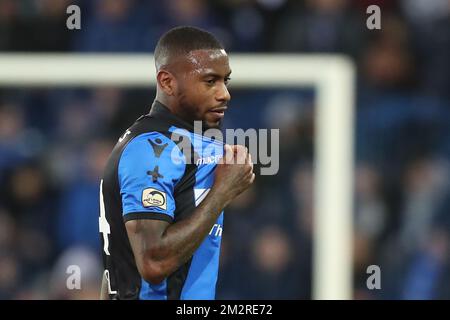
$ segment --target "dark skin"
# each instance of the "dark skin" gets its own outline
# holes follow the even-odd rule
[[[231,98],[227,86],[231,72],[229,65],[228,57],[224,50],[195,50],[186,55],[174,57],[162,65],[157,65],[158,69],[157,78],[158,86],[156,99],[165,105],[175,114],[181,118],[191,123],[196,120],[202,120],[206,127],[213,128],[219,127],[228,103]]]
[[[251,156],[243,146],[235,146],[225,145],[223,159],[217,166],[215,173],[215,182],[207,196],[188,218],[170,224],[164,221],[154,220],[132,220],[126,222],[126,228],[139,273],[149,283],[158,284],[189,260],[206,237],[217,220],[220,214],[229,203],[252,184],[255,178]],[[220,126],[230,96],[227,85],[231,71],[228,61],[228,57],[224,50],[195,50],[184,56],[168,57],[161,62],[157,62],[157,100],[169,108],[172,113],[189,122],[200,119],[207,127],[215,128]]]

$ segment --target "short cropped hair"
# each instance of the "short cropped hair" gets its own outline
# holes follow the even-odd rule
[[[166,32],[159,40],[156,46],[154,54],[156,68],[167,63],[170,58],[181,55],[185,55],[194,50],[211,49],[224,49],[223,45],[219,42],[215,36],[209,32],[196,27],[186,26],[180,26],[172,29]]]

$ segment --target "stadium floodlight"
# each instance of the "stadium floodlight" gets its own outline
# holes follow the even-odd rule
[[[335,55],[302,55],[232,54],[230,58],[233,71],[233,88],[280,88],[311,87],[315,89],[317,98],[315,118],[316,139],[314,174],[315,188],[314,210],[313,267],[313,299],[352,299],[353,197],[353,159],[355,72],[354,64],[347,58]],[[0,54],[0,87],[66,87],[70,86],[85,87],[105,86],[142,87],[155,86],[155,73],[152,55],[141,54],[13,54]]]

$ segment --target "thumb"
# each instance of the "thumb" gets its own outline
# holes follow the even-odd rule
[[[224,153],[223,160],[224,158],[224,163],[229,164],[231,164],[233,160],[234,154],[234,152],[232,148],[229,144],[225,144],[224,147]]]

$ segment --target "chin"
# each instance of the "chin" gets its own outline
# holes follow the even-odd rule
[[[221,129],[222,125],[222,121],[212,121],[204,120],[203,124],[204,122],[205,129]]]
[[[221,129],[222,125],[222,119],[214,119],[216,118],[210,119],[213,117],[205,117],[203,120],[204,129]]]

